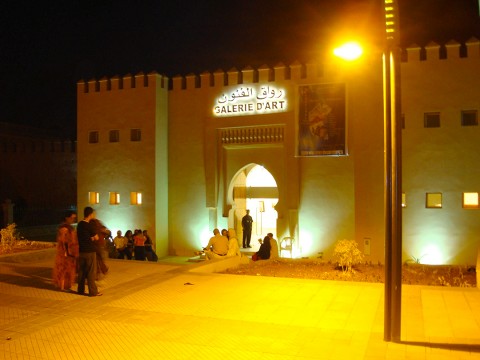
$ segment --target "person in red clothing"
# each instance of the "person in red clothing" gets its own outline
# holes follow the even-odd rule
[[[72,224],[76,222],[77,214],[73,211],[67,211],[64,218],[64,222],[59,227],[57,233],[57,249],[53,271],[53,284],[62,291],[69,291],[75,281],[77,260],[79,251],[78,246],[77,235],[72,225]]]
[[[141,229],[136,229],[133,237],[134,241],[134,256],[135,260],[144,261],[146,260],[145,241],[146,239],[143,234]]]

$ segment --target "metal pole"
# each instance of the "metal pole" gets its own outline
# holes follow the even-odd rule
[[[401,205],[402,197],[402,172],[401,133],[402,129],[401,118],[401,108],[400,99],[401,95],[400,78],[400,50],[398,46],[398,17],[395,0],[384,0],[386,24],[386,42],[383,57],[384,111],[385,186],[385,296],[384,341],[400,341],[401,335],[401,290],[402,266],[401,262],[402,256],[402,209]]]

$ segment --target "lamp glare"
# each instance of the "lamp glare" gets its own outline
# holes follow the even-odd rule
[[[363,51],[361,47],[358,43],[354,42],[349,42],[335,49],[334,50],[334,55],[348,61],[352,61],[357,59],[362,55]]]

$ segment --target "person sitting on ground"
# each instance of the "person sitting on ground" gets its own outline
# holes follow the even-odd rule
[[[133,240],[134,238],[134,259],[140,261],[145,261],[146,259],[145,244],[145,240],[146,240],[141,229],[136,229],[134,233]]]
[[[241,256],[241,252],[240,249],[236,235],[236,233],[234,229],[230,228],[228,231],[229,238],[228,247],[227,257],[236,256]]]
[[[146,257],[148,261],[152,261],[154,262],[158,261],[158,257],[155,252],[153,248],[153,244],[151,239],[149,235],[148,234],[147,230],[143,230],[143,234],[145,238],[145,244],[144,242],[145,247]]]
[[[273,234],[274,233],[268,233],[267,236],[269,237],[270,241],[271,250],[270,251],[270,259],[275,259],[279,257],[278,248],[278,243],[276,239],[274,239]]]
[[[126,254],[128,260],[132,260],[134,248],[134,245],[133,234],[131,230],[127,230],[125,233],[125,237],[127,241],[127,245],[125,250],[125,254]]]
[[[222,258],[227,255],[228,249],[228,240],[226,236],[221,235],[219,229],[214,229],[213,234],[215,236],[211,237],[208,244],[204,249],[207,260],[216,259]]]
[[[270,250],[271,252],[270,240],[269,236],[266,236],[263,240],[261,245],[259,251],[255,253],[252,257],[253,262],[254,261],[261,260],[266,260],[270,258]]]
[[[230,238],[229,235],[229,231],[225,230],[227,229],[222,229],[221,231],[221,235],[225,236],[228,240]]]
[[[118,229],[117,234],[117,235],[113,240],[116,249],[117,255],[117,259],[123,259],[127,256],[126,252],[127,240],[126,238],[122,236],[122,231]]]

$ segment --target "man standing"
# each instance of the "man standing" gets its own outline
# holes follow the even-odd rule
[[[250,244],[251,238],[252,226],[253,220],[251,216],[249,215],[250,211],[251,210],[246,209],[246,215],[242,218],[243,238],[243,248],[251,248]]]
[[[103,293],[99,293],[95,281],[97,269],[96,268],[97,263],[96,258],[96,250],[94,245],[94,241],[98,241],[99,237],[94,230],[94,226],[90,222],[91,219],[95,218],[95,214],[93,208],[89,207],[85,207],[84,212],[84,219],[78,223],[77,230],[77,234],[79,246],[79,262],[78,285],[78,294],[83,295],[85,294],[85,279],[87,281],[89,292],[89,296],[101,296]]]
[[[214,236],[210,238],[209,242],[206,248],[204,248],[206,256],[208,260],[214,259],[221,258],[227,255],[228,249],[228,240],[226,236],[221,235],[218,229],[213,230]]]

